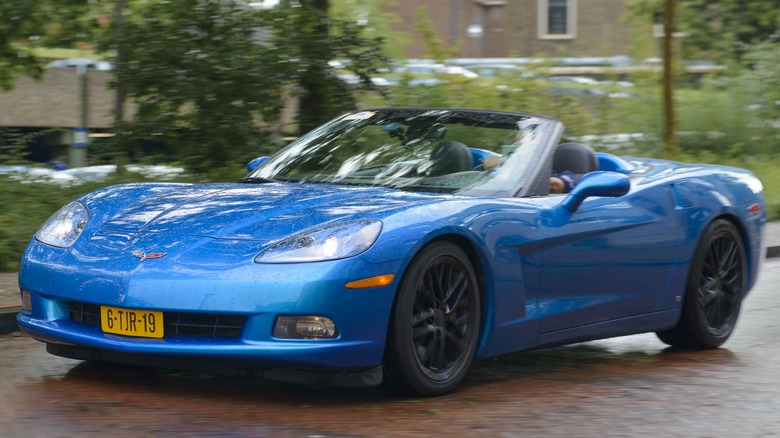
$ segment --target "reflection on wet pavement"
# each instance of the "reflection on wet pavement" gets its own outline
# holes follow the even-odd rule
[[[773,287],[780,279],[780,261],[765,263],[758,287],[747,301],[734,337],[718,350],[688,351],[669,349],[651,334],[640,335],[529,352],[476,362],[458,391],[445,397],[422,399],[394,397],[377,388],[362,389],[302,386],[249,379],[83,363],[48,355],[43,345],[19,334],[0,337],[3,403],[0,413],[0,435],[6,437],[107,436],[271,436],[275,437],[400,436],[662,436],[772,436],[780,434],[780,375],[774,371],[780,356],[779,324],[780,298]]]

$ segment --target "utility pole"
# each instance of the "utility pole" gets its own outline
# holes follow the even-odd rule
[[[115,108],[114,112],[115,122],[115,126],[119,126],[124,121],[124,102],[125,98],[124,87],[120,79],[115,84]],[[117,0],[114,7],[112,23],[114,34],[118,35],[122,32],[124,17],[124,8],[126,0]],[[116,52],[116,66],[122,65],[125,61],[125,53],[123,43],[118,43],[115,48]]]
[[[458,6],[459,0],[450,0],[450,25],[449,46],[452,47],[456,45],[458,41],[459,37],[459,19]]]
[[[663,48],[663,99],[664,103],[663,107],[665,120],[664,142],[665,146],[664,152],[666,158],[672,158],[676,156],[678,152],[678,147],[676,139],[676,121],[674,99],[674,85],[673,52],[672,54],[674,32],[675,0],[665,0],[664,25]]]
[[[313,0],[311,4],[315,22],[304,39],[300,48],[301,56],[308,66],[301,76],[299,85],[304,90],[299,99],[299,134],[303,135],[334,116],[330,99],[330,85],[326,83],[327,79],[325,72],[327,68],[327,61],[331,59],[330,47],[326,45],[329,34],[328,12],[329,8],[329,0]]]

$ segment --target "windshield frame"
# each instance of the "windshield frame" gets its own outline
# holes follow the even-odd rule
[[[256,169],[248,174],[244,180],[277,181],[299,183],[313,183],[361,185],[358,179],[341,180],[327,177],[304,179],[297,181],[287,178],[278,178],[283,167],[309,148],[316,147],[332,138],[338,138],[350,129],[349,123],[369,121],[373,124],[388,125],[398,121],[408,122],[423,119],[428,123],[460,123],[477,127],[500,127],[509,131],[513,129],[522,134],[517,136],[522,145],[522,153],[509,154],[483,183],[451,190],[445,186],[438,188],[434,185],[415,186],[412,182],[407,186],[400,185],[368,184],[396,189],[424,192],[443,192],[467,195],[501,197],[526,196],[538,194],[540,185],[547,187],[552,153],[563,132],[563,123],[551,118],[524,113],[481,110],[425,108],[377,108],[349,112],[337,117],[300,137],[270,157]]]

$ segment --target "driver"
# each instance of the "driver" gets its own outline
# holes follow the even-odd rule
[[[580,178],[581,177],[569,171],[563,171],[565,172],[554,173],[550,176],[549,185],[550,185],[549,192],[552,194],[556,194],[569,193],[576,185]]]

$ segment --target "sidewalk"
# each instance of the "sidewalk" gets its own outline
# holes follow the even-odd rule
[[[17,273],[0,272],[0,334],[8,333],[17,330],[15,316],[21,306],[21,302],[17,280]],[[766,230],[767,252],[767,257],[771,258],[780,257],[780,222],[772,222],[767,224]]]

